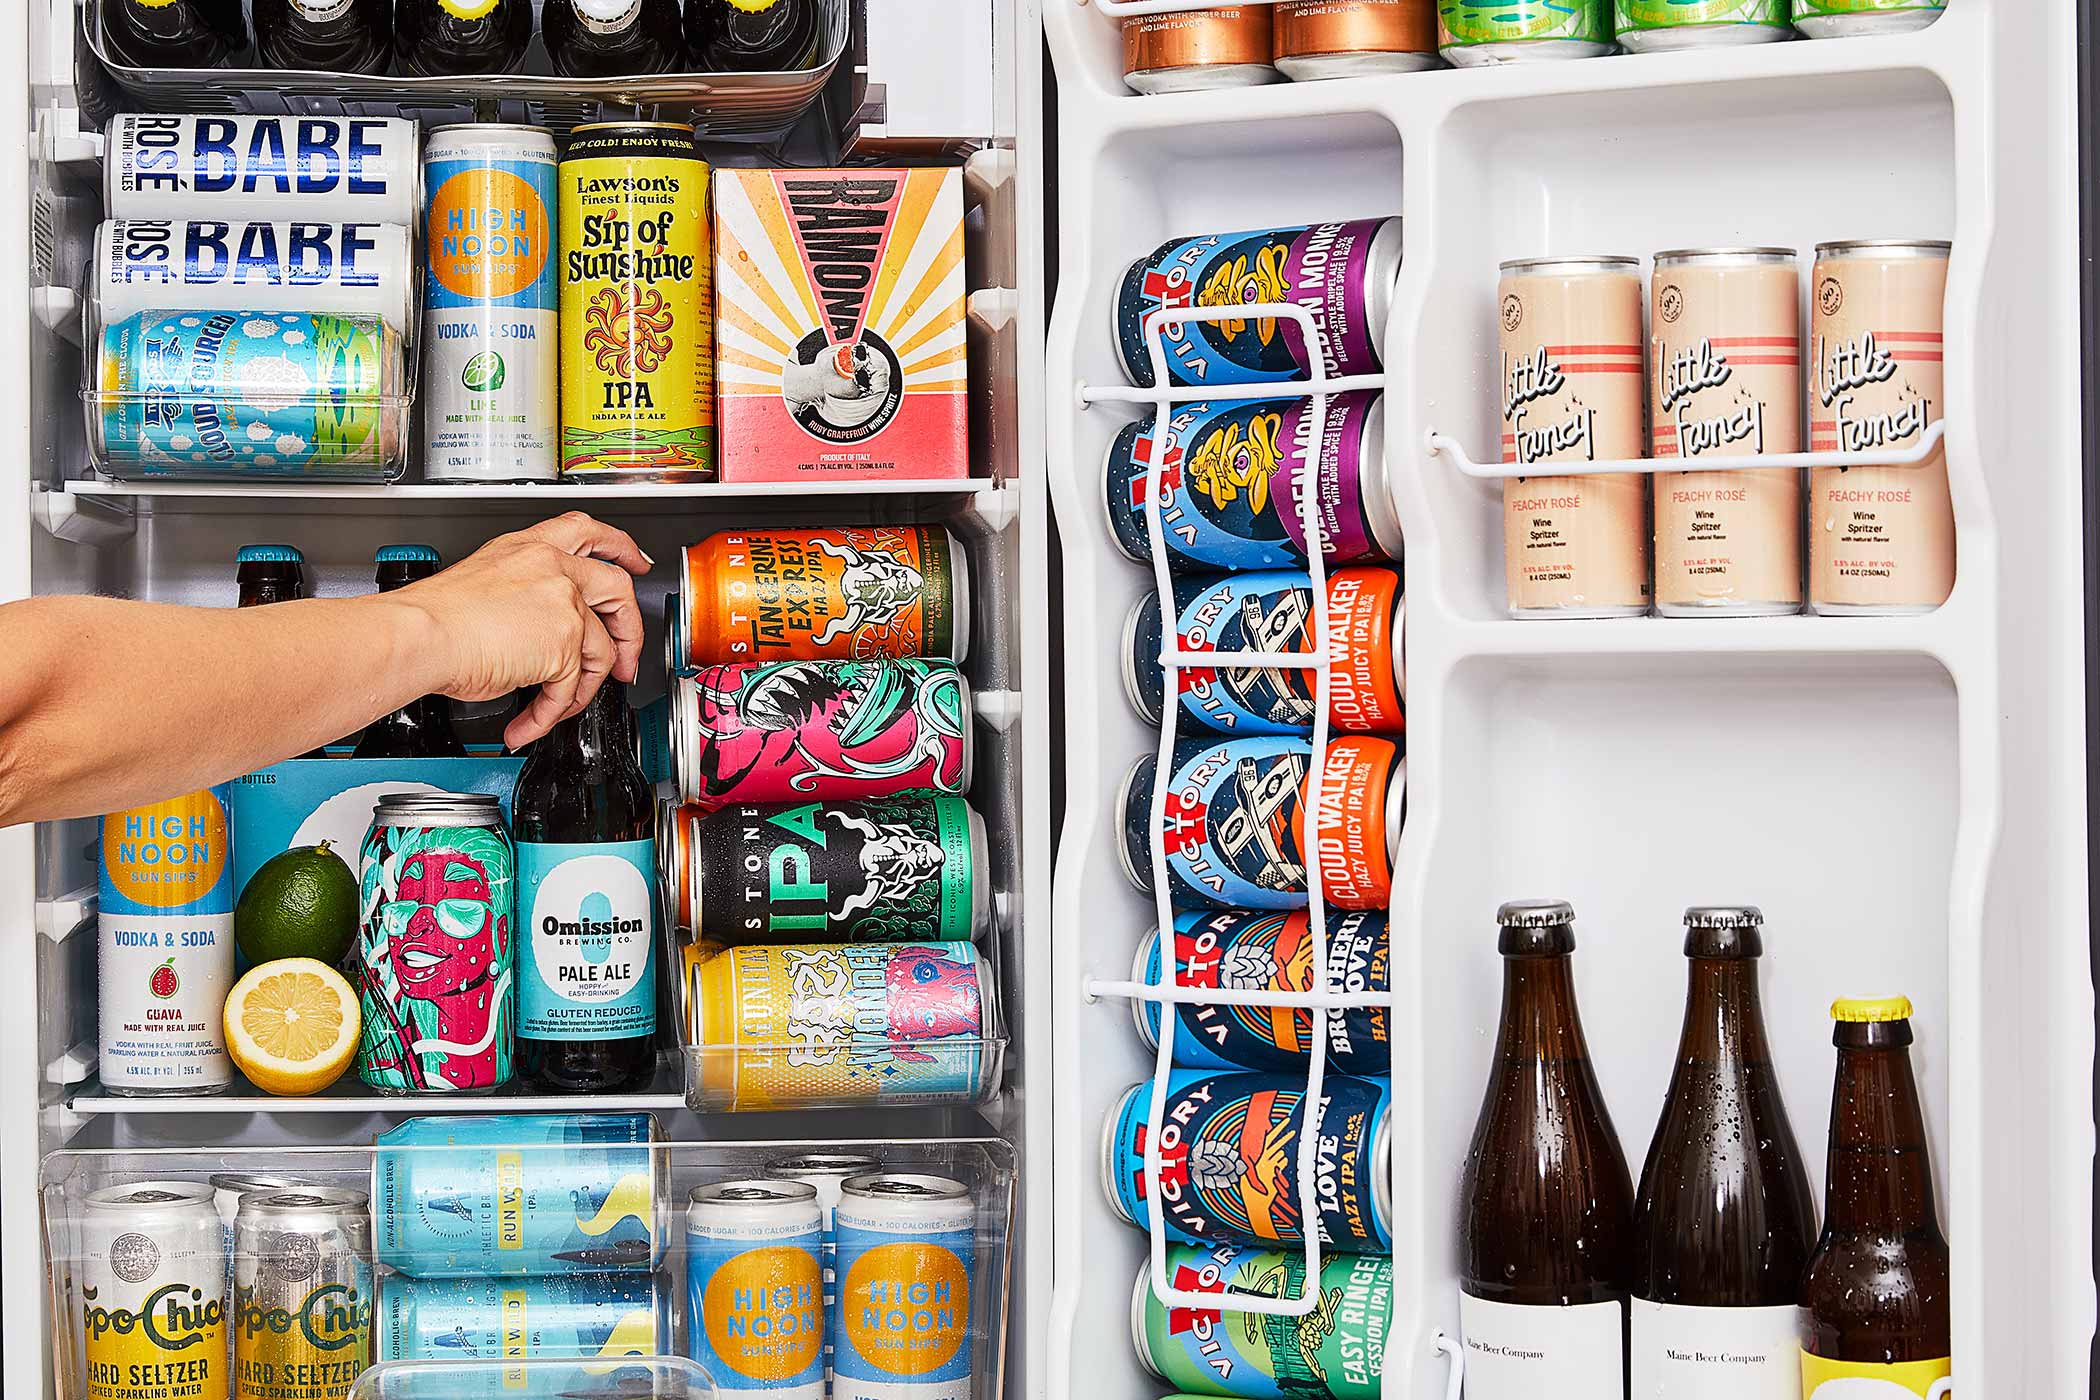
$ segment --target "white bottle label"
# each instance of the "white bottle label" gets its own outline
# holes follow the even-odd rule
[[[1798,1356],[1800,1317],[1796,1306],[1714,1307],[1667,1305],[1636,1298],[1631,1302],[1631,1395],[1634,1400],[1799,1400],[1801,1383]]]
[[[1470,1400],[1622,1400],[1625,1385],[1622,1305],[1610,1302],[1567,1306],[1528,1306],[1494,1302],[1461,1293],[1460,1315],[1465,1347],[1465,1394]]]

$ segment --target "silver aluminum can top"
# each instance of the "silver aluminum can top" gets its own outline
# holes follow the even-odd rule
[[[373,822],[375,826],[442,828],[449,827],[501,827],[500,801],[494,795],[474,793],[405,792],[383,794],[375,804]]]
[[[1815,245],[1818,258],[1831,255],[1864,254],[1890,258],[1946,258],[1951,252],[1951,242],[1937,240],[1829,240]]]
[[[1683,248],[1661,251],[1653,255],[1653,263],[1657,268],[1690,264],[1730,264],[1792,263],[1798,259],[1798,250],[1779,246],[1719,246],[1702,248]]]
[[[1546,274],[1560,272],[1583,274],[1627,272],[1638,268],[1638,258],[1621,255],[1548,255],[1503,261],[1499,266],[1502,273]]]

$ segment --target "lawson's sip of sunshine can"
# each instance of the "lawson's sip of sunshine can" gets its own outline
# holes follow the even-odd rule
[[[535,1114],[426,1117],[407,1120],[377,1137],[371,1193],[378,1263],[416,1277],[525,1276],[651,1270],[663,1259],[668,1176],[653,1148],[659,1137],[655,1120],[648,1114]]]
[[[426,273],[421,388],[423,424],[421,461],[425,478],[434,481],[542,481],[557,476],[559,324],[556,282],[556,163],[553,136],[541,127],[468,124],[433,129],[424,152]]]
[[[1631,52],[1664,51],[1700,47],[1736,46],[1785,40],[1794,37],[1789,20],[1790,0],[1612,0],[1616,42]]]
[[[223,1400],[230,1395],[224,1242],[210,1187],[202,1183],[161,1181],[103,1187],[87,1195],[80,1222],[82,1250],[77,1278],[86,1400],[141,1400],[142,1395],[174,1395],[178,1384],[198,1400]],[[162,1377],[162,1384],[148,1387],[142,1377]]]
[[[801,1181],[758,1179],[712,1183],[692,1189],[685,1224],[688,1271],[687,1354],[706,1369],[720,1393],[760,1393],[776,1400],[823,1400],[825,1393],[825,1301],[821,1254],[824,1212],[815,1187]]]
[[[435,1279],[389,1274],[381,1285],[375,1349],[378,1361],[447,1360],[613,1359],[662,1355],[672,1348],[670,1291],[656,1274],[636,1272],[525,1277],[462,1277]],[[526,1384],[521,1377],[507,1388],[497,1376],[478,1370],[472,1374],[486,1389],[447,1393],[500,1395]]]
[[[1439,47],[1444,58],[1456,66],[1586,58],[1608,53],[1613,47],[1612,0],[1437,0]]]
[[[847,1179],[836,1211],[837,1291],[831,1330],[834,1348],[833,1400],[970,1400],[972,1393],[972,1313],[978,1286],[974,1200],[964,1183],[935,1175],[886,1171]]]
[[[90,295],[103,325],[169,306],[203,310],[317,312],[382,318],[397,336],[412,335],[413,261],[406,227],[394,224],[152,219],[110,219],[97,228]]]
[[[233,1400],[344,1400],[359,1375],[371,1364],[375,1301],[367,1195],[362,1191],[316,1186],[253,1193],[242,1198],[236,1218],[234,1255],[237,1283],[230,1325],[234,1335]]]
[[[316,219],[413,226],[422,204],[416,121],[382,117],[181,115],[169,113],[129,113],[113,116],[106,130],[105,209],[111,219],[182,219],[213,216],[267,220]]]

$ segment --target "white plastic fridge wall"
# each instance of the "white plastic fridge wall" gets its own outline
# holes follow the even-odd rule
[[[1088,997],[1088,981],[1123,979],[1153,911],[1118,868],[1116,783],[1158,737],[1130,713],[1117,678],[1117,624],[1151,579],[1110,543],[1101,503],[1101,454],[1127,413],[1080,400],[1080,385],[1119,382],[1109,327],[1119,271],[1171,235],[1403,214],[1406,252],[1386,341],[1386,460],[1407,542],[1408,807],[1392,895],[1395,1317],[1383,1372],[1386,1400],[1442,1395],[1448,1372],[1433,1343],[1457,1332],[1455,1189],[1488,1071],[1500,996],[1492,914],[1504,898],[1564,895],[1578,910],[1577,984],[1592,1049],[1627,1157],[1638,1166],[1655,1123],[1683,1012],[1680,910],[1690,903],[1753,900],[1767,912],[1765,1004],[1785,1100],[1820,1194],[1832,1065],[1827,1007],[1834,995],[1886,988],[1910,994],[1943,1222],[1954,1247],[1954,1372],[1967,1399],[2082,1395],[2092,1332],[2092,996],[2087,953],[2074,6],[1957,0],[1931,29],[1906,35],[1141,97],[1124,90],[1115,21],[1077,0],[1051,0],[1046,17],[1058,87],[1061,280],[1046,355],[1050,473],[1065,555],[1067,812],[1054,880],[1057,1256],[1050,1322],[1051,1394],[1147,1400],[1161,1389],[1131,1355],[1127,1313],[1145,1241],[1103,1203],[1095,1162],[1102,1117],[1122,1089],[1153,1072],[1121,999]],[[1947,605],[1922,618],[1515,622],[1503,615],[1500,491],[1422,450],[1432,428],[1492,460],[1497,416],[1493,294],[1500,259],[1759,242],[1809,250],[1818,239],[1951,237],[1945,370],[1960,578]]]

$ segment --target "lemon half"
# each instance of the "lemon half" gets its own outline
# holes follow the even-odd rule
[[[331,966],[312,958],[284,958],[257,965],[241,978],[230,992],[224,1011],[225,1032],[231,1061],[260,1089],[277,1096],[308,1096],[329,1087],[351,1066],[360,1039],[361,1021],[357,996],[346,979]]]

